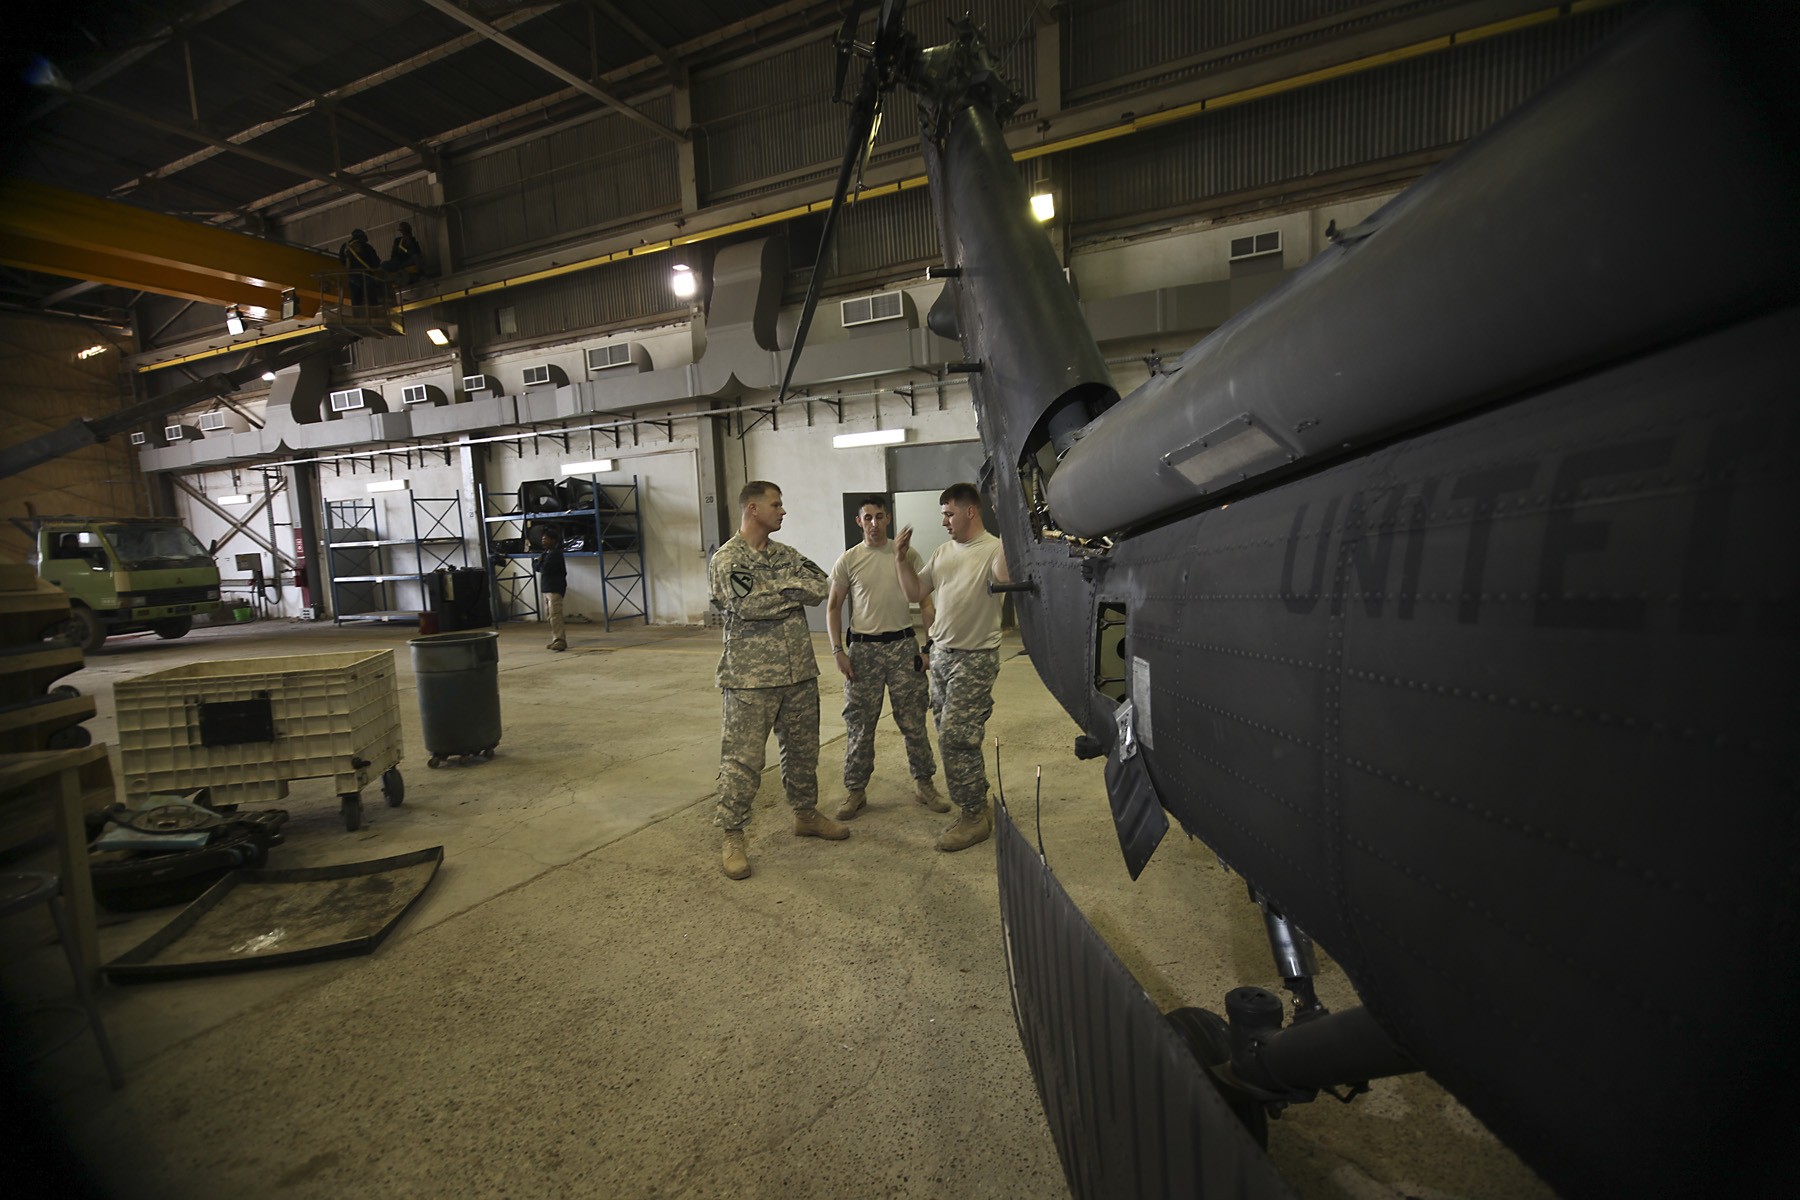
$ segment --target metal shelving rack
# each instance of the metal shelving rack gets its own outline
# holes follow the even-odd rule
[[[613,623],[637,619],[649,625],[644,533],[639,509],[640,481],[635,475],[629,484],[601,484],[595,477],[587,476],[597,502],[594,508],[532,513],[520,512],[520,492],[482,492],[483,523],[490,560],[506,560],[491,576],[494,588],[494,611],[501,620],[541,617],[542,607],[535,571],[517,561],[534,559],[536,551],[528,547],[524,553],[492,551],[495,534],[502,538],[527,537],[531,526],[546,521],[566,522],[580,520],[592,521],[591,549],[563,551],[566,559],[595,559],[600,569],[603,628],[609,632]],[[498,532],[511,526],[518,532]]]
[[[326,501],[326,559],[334,621],[412,622],[432,607],[427,577],[439,569],[467,565],[467,548],[460,494],[445,498],[409,497],[411,538],[382,538],[379,506],[375,498]],[[412,571],[384,571],[384,552],[393,547],[411,547],[413,554]],[[404,582],[418,586],[418,608],[398,608],[394,588]],[[366,551],[362,566],[352,564],[344,571],[343,551]],[[371,535],[338,540],[339,531]]]

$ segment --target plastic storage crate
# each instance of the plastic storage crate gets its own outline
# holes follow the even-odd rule
[[[403,753],[394,653],[391,649],[195,663],[122,681],[115,686],[115,708],[127,796],[209,787],[214,803],[268,802],[286,797],[290,780],[326,777],[333,779],[347,830],[361,826],[361,791],[379,776],[389,805],[399,805],[405,793],[397,764]]]

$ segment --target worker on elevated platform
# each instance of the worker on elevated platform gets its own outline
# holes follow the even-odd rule
[[[340,262],[347,270],[346,297],[353,307],[382,301],[384,288],[379,278],[382,263],[379,254],[363,229],[354,229],[349,240],[340,247],[338,254]]]

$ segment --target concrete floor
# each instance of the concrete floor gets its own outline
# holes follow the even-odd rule
[[[412,629],[271,624],[200,630],[180,642],[118,638],[68,681],[99,698],[95,736],[113,742],[113,681],[195,660],[395,646],[405,695],[407,803],[389,810],[371,792],[362,831],[343,832],[328,780],[295,783],[274,867],[349,862],[443,844],[445,864],[426,895],[373,956],[236,976],[105,989],[103,1010],[129,1082],[113,1094],[86,1038],[43,1060],[34,1075],[79,1152],[115,1197],[569,1196],[1054,1197],[1068,1193],[1009,1011],[990,847],[947,856],[931,848],[943,819],[910,802],[898,733],[883,732],[869,806],[844,844],[792,838],[772,766],[751,824],[752,879],[738,884],[720,874],[710,801],[717,758],[716,630],[573,627],[569,654],[545,652],[541,627],[507,626],[500,638],[505,737],[493,762],[425,770],[405,642]],[[1138,883],[1128,880],[1113,836],[1098,763],[1078,763],[1068,749],[1075,730],[1012,644],[1006,647],[993,723],[1013,811],[1029,820],[1033,767],[1043,765],[1042,831],[1051,867],[1160,1005],[1222,1007],[1223,992],[1243,982],[1277,987],[1256,909],[1205,849],[1173,832]],[[1415,1077],[1382,1083],[1350,1107],[1328,1100],[1290,1110],[1271,1132],[1271,1153],[1304,1198],[1538,1197],[1550,1192],[1437,1085]],[[67,986],[55,949],[17,919],[1,932],[11,991],[36,995]],[[842,731],[834,676],[826,682],[821,793],[840,796]],[[177,910],[105,919],[100,938],[107,958],[138,944]],[[1327,963],[1319,991],[1332,1005],[1351,1002],[1343,976]]]

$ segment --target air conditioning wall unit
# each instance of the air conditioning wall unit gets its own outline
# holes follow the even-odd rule
[[[853,328],[893,321],[903,321],[910,327],[916,327],[916,314],[906,293],[898,289],[840,301],[840,314],[843,327]]]
[[[608,371],[617,371],[621,374],[644,372],[650,370],[652,365],[648,351],[639,343],[620,342],[588,349],[585,355],[590,377]]]
[[[403,387],[402,392],[403,408],[409,408],[419,405],[441,406],[449,402],[441,388],[430,384],[411,384]]]
[[[358,387],[333,391],[328,395],[331,412],[337,414],[361,412],[386,412],[386,406],[379,392],[369,388]]]
[[[483,373],[467,375],[462,377],[460,387],[463,392],[472,396],[483,393],[491,393],[495,395],[504,394],[497,380],[491,376]]]
[[[523,386],[527,388],[550,386],[565,386],[568,382],[567,375],[562,367],[552,364],[539,364],[525,367],[523,373]]]
[[[1282,250],[1282,240],[1280,231],[1276,230],[1231,238],[1230,242],[1228,260],[1235,261],[1272,254],[1279,254]]]

